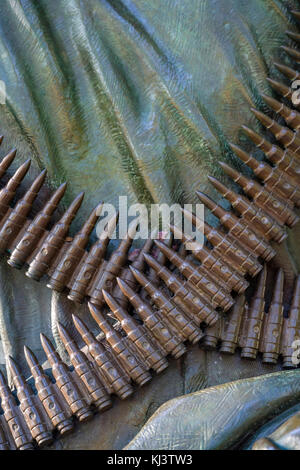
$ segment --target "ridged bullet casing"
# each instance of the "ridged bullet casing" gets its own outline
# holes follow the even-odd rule
[[[259,344],[261,336],[263,320],[265,315],[264,309],[265,303],[264,296],[265,292],[266,278],[266,270],[265,266],[261,274],[260,274],[257,288],[251,300],[245,324],[245,329],[243,332],[244,337],[243,340],[243,345],[241,353],[241,357],[249,359],[255,359],[259,350]]]
[[[58,188],[50,199],[29,225],[24,234],[13,250],[8,261],[8,264],[15,268],[20,269],[24,264],[33,251],[44,234],[53,214],[64,194],[66,189],[66,182]]]
[[[279,223],[288,225],[291,229],[299,220],[299,218],[295,212],[291,209],[289,202],[284,202],[280,199],[279,199],[272,193],[255,181],[247,178],[223,162],[219,162],[225,173],[231,177],[236,183],[240,185],[246,194],[251,197],[256,205],[264,210]]]
[[[228,231],[228,234],[236,238],[240,244],[250,251],[253,255],[262,257],[264,260],[269,261],[275,256],[276,252],[266,241],[256,235],[253,231],[231,212],[225,210],[206,195],[198,191],[197,194],[200,199],[220,221]]]
[[[120,399],[124,400],[134,393],[128,377],[119,366],[110,353],[106,350],[101,342],[96,340],[96,338],[79,317],[73,315],[73,320],[76,328],[79,332],[82,338],[88,347],[88,351],[99,368],[100,372],[108,386]]]
[[[222,342],[221,347],[219,351],[225,354],[234,354],[239,344],[239,339],[243,317],[245,306],[245,295],[240,295],[237,299],[235,305],[233,306],[226,319],[226,323],[224,328],[224,332],[222,336]]]
[[[138,324],[136,320],[126,311],[125,311],[111,295],[105,291],[103,291],[104,298],[107,304],[120,324],[125,333],[127,334],[128,338],[140,353],[148,367],[154,370],[156,373],[160,373],[168,367],[168,362],[160,349],[155,344],[143,326]]]
[[[90,234],[94,228],[101,211],[102,203],[94,209],[80,231],[73,239],[65,254],[63,255],[49,281],[46,286],[58,292],[62,292],[66,286],[78,264],[79,261],[85,253],[85,248],[88,242]]]
[[[85,193],[80,193],[74,200],[60,220],[60,221],[53,226],[33,260],[32,260],[26,273],[27,276],[35,280],[39,281],[43,275],[47,272],[50,267],[53,260],[63,245],[71,223],[80,207]]]
[[[162,290],[156,287],[139,271],[131,267],[133,274],[143,287],[148,293],[161,314],[162,314],[164,319],[171,324],[176,331],[178,335],[182,336],[184,340],[188,339],[192,343],[197,343],[203,335],[200,329],[196,326],[194,322],[187,317],[179,308],[174,305],[170,299],[164,294]]]
[[[300,342],[296,347],[294,342],[300,341],[300,275],[296,279],[291,305],[288,318],[284,318],[283,325],[282,337],[281,346],[281,352],[283,359],[283,368],[293,368],[297,367],[297,361],[296,363],[292,360],[296,350],[299,349]]]
[[[40,408],[39,410],[37,399],[32,390],[26,382],[14,360],[9,356],[8,363],[12,377],[13,382],[15,386],[18,399],[20,403],[20,408],[23,414],[24,418],[33,438],[34,438],[39,446],[44,446],[50,444],[52,441],[52,435],[48,428],[45,418]]]
[[[171,331],[163,320],[160,314],[152,310],[148,304],[142,300],[140,296],[133,291],[125,282],[118,278],[116,279],[122,291],[128,298],[134,308],[149,331],[167,353],[172,355],[173,357],[178,358],[186,352],[186,348],[182,342],[182,339],[178,337],[173,333]]]
[[[58,331],[76,373],[86,388],[92,400],[92,403],[96,406],[99,411],[105,411],[112,407],[112,402],[101,381],[92,365],[84,353],[79,348],[76,343],[71,337],[66,329],[62,324],[58,322]]]
[[[1,407],[4,413],[4,417],[7,424],[9,428],[17,449],[20,450],[32,450],[33,448],[32,437],[28,427],[25,420],[5,379],[3,374],[0,371],[0,389]]]
[[[287,237],[287,233],[279,224],[264,211],[251,202],[245,197],[232,191],[226,187],[216,179],[211,177],[207,177],[213,185],[231,204],[234,209],[240,214],[243,221],[246,225],[250,226],[255,233],[269,240],[273,240],[282,243]]]
[[[7,437],[4,429],[0,420],[0,451],[3,451],[10,450],[10,448],[9,441]]]
[[[226,263],[217,255],[211,250],[194,241],[191,237],[189,237],[176,227],[170,225],[170,227],[174,234],[177,234],[179,238],[181,238],[186,247],[192,244],[192,248],[191,252],[196,259],[201,262],[204,267],[215,275],[223,284],[227,286],[229,292],[233,290],[239,293],[244,292],[250,284],[237,271]]]
[[[83,395],[74,380],[72,375],[67,366],[62,361],[49,340],[45,335],[41,334],[41,343],[51,367],[52,373],[55,379],[57,385],[69,407],[72,413],[77,417],[80,422],[84,422],[88,420],[92,417],[92,413]]]
[[[135,382],[140,386],[143,386],[151,380],[151,375],[148,371],[148,367],[145,367],[135,356],[133,352],[129,350],[124,338],[120,333],[113,328],[101,312],[93,304],[89,303],[89,309],[92,316],[104,334],[106,340],[114,352],[117,359],[130,377]]]
[[[26,346],[24,348],[25,357],[33,377],[38,396],[47,414],[53,425],[59,432],[62,435],[68,434],[72,431],[74,426],[70,417],[70,413],[67,413],[62,401],[63,400],[61,396],[59,396],[59,392],[49,378],[44,372],[33,352]]]
[[[268,312],[265,316],[265,324],[263,330],[262,339],[260,349],[263,354],[262,361],[269,364],[276,364],[280,353],[280,344],[283,321],[283,295],[284,275],[282,270],[280,269],[277,275],[271,304]]]
[[[210,275],[204,268],[198,267],[182,257],[170,248],[169,248],[164,244],[158,241],[154,241],[156,245],[186,278],[188,282],[192,283],[203,295],[209,296],[212,305],[216,307],[218,306],[222,307],[225,311],[228,310],[233,303],[232,297],[225,291],[222,288]]]

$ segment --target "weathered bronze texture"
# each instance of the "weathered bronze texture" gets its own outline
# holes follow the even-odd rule
[[[201,343],[201,347],[204,349],[209,350],[215,350],[217,347],[218,343],[220,339],[221,333],[221,331],[222,321],[221,316],[216,323],[212,326],[208,326],[205,330],[205,334]]]
[[[194,344],[200,341],[203,335],[201,331],[191,319],[182,312],[162,290],[154,286],[141,272],[136,269],[131,267],[133,274],[138,281],[148,293],[165,320],[176,330],[177,334],[183,338],[183,340],[188,340]]]
[[[140,386],[143,386],[151,380],[151,375],[148,371],[149,368],[144,366],[136,357],[133,351],[129,350],[124,338],[108,321],[98,308],[89,302],[88,306],[91,314],[105,336],[106,340],[114,352],[117,359],[130,377],[135,382]]]
[[[271,131],[277,140],[284,146],[288,149],[300,155],[300,139],[296,133],[286,127],[282,126],[263,113],[253,108],[250,109],[257,118],[267,129]]]
[[[6,433],[3,426],[2,425],[0,420],[0,451],[2,451],[11,450],[8,438],[7,437]]]
[[[280,345],[283,321],[283,298],[284,276],[283,271],[280,269],[277,275],[271,304],[268,312],[264,317],[265,322],[264,322],[262,334],[260,350],[263,354],[262,360],[264,363],[275,364],[277,363],[280,351]]]
[[[48,338],[44,334],[40,334],[41,343],[51,367],[52,373],[55,379],[56,383],[64,398],[69,406],[72,413],[77,417],[80,422],[84,422],[88,420],[92,417],[92,413],[86,400],[83,394],[79,388],[66,364],[61,359]]]
[[[91,363],[84,353],[79,348],[66,329],[59,321],[57,324],[58,331],[67,352],[70,358],[71,364],[73,365],[75,372],[83,383],[91,397],[93,403],[99,411],[105,411],[112,407],[112,402],[100,379]]]
[[[218,191],[230,202],[232,206],[241,216],[244,223],[250,226],[252,230],[260,236],[262,236],[268,240],[274,240],[281,244],[287,237],[287,234],[283,227],[280,225],[264,211],[256,206],[247,198],[227,188],[215,178],[208,176],[209,180]]]
[[[85,193],[80,193],[74,200],[59,221],[52,228],[33,259],[30,263],[29,268],[26,273],[27,276],[35,280],[39,281],[43,275],[47,272],[50,267],[53,260],[63,245],[71,223],[80,207]]]
[[[283,322],[283,326],[281,346],[281,352],[283,359],[283,368],[294,368],[298,366],[293,361],[293,356],[300,343],[295,347],[295,341],[300,341],[300,276],[296,277],[295,285],[291,305],[288,318],[284,318]]]
[[[231,212],[224,210],[221,206],[217,205],[214,201],[202,192],[196,191],[199,198],[221,222],[228,231],[229,235],[233,236],[255,256],[261,256],[264,260],[269,261],[275,256],[276,252],[266,241],[256,235],[253,231]]]
[[[67,407],[59,391],[51,381],[47,374],[45,374],[43,369],[38,362],[36,357],[32,351],[26,346],[24,346],[24,354],[35,382],[35,386],[40,400],[49,418],[54,426],[59,432],[62,435],[68,434],[72,431],[74,426],[70,417],[70,413],[67,412]]]
[[[291,208],[289,202],[285,202],[281,199],[279,199],[271,192],[267,190],[257,182],[244,176],[240,173],[225,163],[223,162],[219,162],[225,173],[233,179],[236,183],[240,185],[246,194],[251,197],[256,205],[264,210],[278,222],[283,225],[285,224],[292,228],[299,220],[298,216]]]
[[[9,205],[16,193],[16,191],[29,169],[31,162],[30,158],[19,167],[14,174],[9,180],[4,188],[1,189],[0,194],[0,221],[6,215],[9,209]]]
[[[94,228],[102,209],[103,203],[100,203],[92,212],[83,226],[73,239],[65,253],[60,260],[47,285],[49,288],[59,292],[63,291],[71,277],[80,260],[85,253],[85,248],[88,242],[90,235]]]
[[[292,39],[296,42],[300,42],[300,34],[296,33],[292,31],[286,31],[286,34]]]
[[[118,248],[113,252],[110,258],[104,266],[103,271],[100,271],[96,277],[94,282],[90,290],[90,299],[91,303],[101,307],[105,303],[103,296],[102,289],[105,289],[107,292],[112,293],[115,282],[116,276],[118,276],[127,259],[128,252],[132,243],[133,239],[135,235],[138,223],[138,219],[136,219],[130,226],[126,236],[120,243]]]
[[[178,358],[186,352],[186,348],[182,342],[182,339],[172,332],[160,314],[152,309],[146,302],[142,300],[140,296],[133,291],[125,282],[118,278],[116,279],[122,291],[128,298],[130,302],[149,331],[159,343],[166,352],[176,358]]]
[[[10,213],[8,217],[1,228],[0,233],[0,255],[4,253],[7,248],[21,230],[26,222],[28,213],[31,211],[32,205],[40,190],[44,182],[46,175],[46,170],[43,170],[40,174],[35,180],[25,194],[16,205],[14,209]]]
[[[168,367],[168,362],[165,357],[165,354],[157,346],[143,325],[141,325],[124,309],[118,303],[108,292],[104,291],[103,292],[104,299],[116,318],[120,323],[122,328],[127,335],[128,338],[140,353],[148,367],[152,369],[157,373],[160,373]]]
[[[279,169],[272,167],[266,163],[257,160],[244,151],[236,145],[231,144],[231,148],[244,163],[251,168],[256,176],[263,181],[267,189],[277,194],[281,198],[286,198],[299,207],[300,201],[300,192],[295,182]]]
[[[181,238],[186,247],[187,245],[192,248],[191,252],[196,259],[208,270],[216,276],[218,280],[226,286],[229,292],[233,290],[239,293],[243,292],[248,288],[249,284],[233,267],[226,263],[216,254],[212,250],[201,244],[196,242],[189,236],[176,227],[171,225],[170,228],[176,237]]]
[[[259,350],[259,344],[261,336],[262,330],[262,326],[265,314],[264,308],[265,306],[264,294],[265,294],[266,279],[267,271],[265,266],[263,270],[260,274],[257,287],[255,292],[251,300],[245,323],[245,327],[243,331],[243,345],[241,353],[241,357],[249,359],[255,359]]]
[[[237,242],[237,240],[231,236],[223,232],[216,228],[211,227],[208,223],[204,222],[204,234],[214,247],[214,252],[216,253],[229,264],[234,266],[237,271],[243,275],[248,273],[252,276],[257,275],[262,270],[262,266],[254,256]],[[199,219],[193,214],[185,209],[182,210],[184,214],[195,226],[199,226]]]
[[[180,272],[182,274],[186,277],[187,281],[193,284],[199,291],[199,293],[209,297],[211,303],[214,307],[221,306],[226,312],[233,302],[232,298],[209,273],[206,269],[199,267],[183,258],[177,253],[163,243],[158,241],[155,241],[156,246],[161,250]]]
[[[300,163],[299,158],[297,155],[282,149],[273,143],[271,143],[266,139],[261,136],[246,126],[241,126],[245,132],[255,144],[258,148],[262,150],[270,161],[283,171],[289,176],[298,184],[300,183]]]
[[[297,49],[285,46],[281,46],[282,51],[283,50],[298,63],[300,62],[300,53]]]
[[[284,84],[268,77],[267,76],[267,80],[273,89],[285,98],[290,99],[288,100],[292,101],[293,90],[291,88]],[[296,108],[300,107],[298,106],[300,105],[295,105]]]
[[[9,356],[8,363],[12,377],[13,382],[16,389],[17,396],[20,403],[20,408],[22,412],[32,436],[36,441],[39,446],[49,445],[53,439],[44,415],[37,399],[29,385],[27,383],[17,365],[13,359]]]
[[[3,374],[0,371],[0,389],[1,407],[4,413],[4,417],[7,424],[9,428],[17,449],[20,450],[32,450],[33,448],[32,437],[23,415],[20,410]]]
[[[105,256],[108,245],[110,240],[110,236],[114,230],[117,221],[118,215],[115,215],[108,223],[105,228],[104,232],[94,244],[89,251],[86,258],[85,258],[80,266],[79,272],[76,274],[75,279],[71,286],[68,296],[69,299],[79,303],[82,303],[87,293],[88,287],[92,281],[97,270],[100,269],[101,264]]]
[[[47,226],[49,223],[52,215],[56,209],[66,190],[67,184],[63,183],[54,193],[44,207],[36,216],[26,229],[22,237],[18,242],[16,246],[13,250],[8,261],[11,266],[20,269],[25,263],[28,258],[32,253],[45,233]]]
[[[75,315],[73,315],[73,321],[82,338],[88,347],[88,351],[99,368],[100,373],[111,392],[116,394],[123,400],[129,397],[133,393],[133,389],[131,385],[128,377],[120,367],[109,351],[105,349],[102,343],[96,339],[92,332],[87,327],[81,319]]]
[[[240,295],[236,300],[235,304],[230,311],[227,316],[224,327],[224,331],[221,338],[222,340],[220,351],[225,354],[234,354],[239,344],[239,340],[244,311],[245,309],[245,295]]]

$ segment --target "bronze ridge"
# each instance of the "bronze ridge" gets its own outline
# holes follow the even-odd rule
[[[282,270],[277,271],[271,303],[266,309],[265,300],[267,264],[275,255],[274,243],[282,243],[287,237],[286,227],[292,228],[300,220],[294,209],[300,207],[300,113],[288,103],[263,95],[264,101],[285,125],[255,109],[251,110],[264,127],[271,131],[279,145],[274,144],[246,126],[241,126],[246,135],[265,155],[268,162],[259,160],[232,143],[233,153],[254,172],[251,178],[220,161],[224,173],[240,186],[240,193],[230,189],[222,182],[212,176],[208,179],[214,187],[231,205],[230,211],[199,190],[197,196],[221,222],[216,228],[203,221],[204,233],[211,246],[196,243],[174,225],[170,227],[173,235],[183,241],[178,249],[174,249],[172,236],[169,241],[147,240],[136,259],[130,263],[128,254],[132,244],[138,220],[108,259],[109,232],[115,228],[117,216],[107,223],[104,235],[87,251],[88,241],[100,215],[102,203],[95,208],[74,238],[70,238],[69,229],[83,201],[84,193],[79,194],[58,221],[51,226],[51,219],[65,193],[66,183],[61,185],[33,219],[29,215],[47,175],[43,170],[12,208],[12,202],[30,167],[30,159],[22,164],[9,178],[0,191],[0,254],[8,256],[8,264],[18,269],[27,266],[26,276],[39,281],[44,275],[48,276],[47,286],[53,290],[66,293],[69,299],[78,303],[88,301],[91,316],[95,321],[96,333],[88,328],[82,319],[73,314],[73,321],[84,345],[77,344],[65,325],[57,324],[58,331],[72,365],[72,370],[65,364],[48,338],[41,333],[41,343],[51,369],[52,381],[29,348],[24,346],[24,354],[32,375],[36,393],[12,357],[7,360],[15,390],[15,395],[0,372],[0,449],[30,449],[51,444],[54,430],[57,436],[72,432],[74,421],[84,422],[92,418],[94,413],[107,411],[112,405],[112,394],[123,400],[134,394],[135,386],[144,387],[156,373],[160,373],[168,367],[170,357],[179,358],[187,351],[187,345],[197,343],[204,349],[216,349],[222,354],[234,354],[237,350],[245,361],[260,358],[264,363],[275,364],[280,361],[283,368],[295,368],[293,342],[300,338],[300,275],[296,279],[289,312],[283,312],[284,275]],[[268,82],[279,95],[292,102],[292,87],[268,77]],[[16,150],[12,150],[0,163],[0,178],[4,177],[15,158]],[[291,67],[274,63],[280,73],[289,80],[299,79],[299,73]],[[296,63],[300,63],[300,53],[295,47],[281,47]],[[248,304],[246,292],[250,279],[255,277],[255,290]],[[196,226],[200,222],[194,214],[183,209],[183,214]],[[298,44],[300,33],[286,32]],[[299,12],[292,12],[299,19]]]

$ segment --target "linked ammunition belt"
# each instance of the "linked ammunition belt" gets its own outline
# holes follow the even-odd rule
[[[99,327],[99,333],[96,337],[81,319],[73,314],[73,321],[85,344],[81,350],[63,324],[58,324],[58,330],[73,367],[72,371],[63,361],[48,338],[41,333],[41,342],[51,368],[53,382],[26,345],[24,351],[38,393],[36,395],[12,357],[8,362],[19,403],[0,372],[0,393],[2,413],[0,417],[0,449],[31,449],[49,444],[53,439],[53,432],[63,435],[73,430],[73,417],[84,423],[97,411],[103,412],[112,406],[111,394],[124,400],[134,392],[133,383],[141,387],[151,380],[153,373],[161,373],[168,365],[168,357],[179,358],[187,351],[186,342],[199,343],[205,349],[216,349],[225,354],[234,354],[239,347],[243,358],[256,359],[259,353],[264,363],[276,364],[280,358],[284,368],[296,367],[293,361],[293,342],[300,339],[300,275],[296,280],[289,316],[283,316],[283,270],[278,271],[270,308],[265,312],[266,263],[275,256],[274,243],[282,243],[287,236],[286,227],[292,228],[300,220],[294,209],[300,206],[300,139],[299,135],[300,115],[296,109],[267,96],[262,96],[267,104],[286,121],[287,128],[257,110],[252,111],[262,124],[273,133],[281,146],[277,146],[244,125],[243,131],[265,155],[272,165],[257,160],[233,144],[232,150],[255,173],[253,180],[220,161],[221,168],[243,189],[243,195],[232,191],[215,178],[209,178],[214,187],[231,203],[232,211],[225,210],[205,194],[198,192],[199,198],[221,222],[217,229],[204,222],[204,232],[211,247],[194,244],[192,254],[186,257],[185,247],[192,241],[176,227],[171,225],[172,233],[182,236],[182,245],[177,252],[170,243],[155,241],[158,256],[151,256],[152,241],[148,239],[136,259],[129,264],[128,256],[135,230],[130,231],[109,259],[105,259],[109,241],[109,230],[86,252],[89,237],[101,212],[101,205],[94,209],[81,229],[70,242],[69,228],[83,200],[83,194],[79,194],[58,222],[50,228],[51,218],[65,192],[66,184],[61,185],[33,220],[28,217],[45,179],[45,170],[40,174],[12,209],[10,205],[30,166],[30,161],[23,163],[0,191],[0,254],[8,253],[8,264],[19,269],[27,265],[26,275],[36,280],[47,274],[49,289],[67,293],[69,299],[80,303],[89,299],[89,311]],[[273,88],[287,100],[292,99],[292,88],[269,78]],[[259,274],[256,289],[248,306],[244,293],[249,285],[248,279]],[[17,154],[13,150],[0,162],[0,179],[5,174]],[[300,77],[297,71],[280,64],[275,65],[290,81]],[[300,51],[284,46],[285,51],[299,63]],[[184,209],[184,215],[197,225],[196,216]],[[108,312],[118,321],[119,328],[115,328],[109,319]],[[300,35],[292,32],[288,35],[296,42],[300,42]],[[300,20],[300,13],[294,12],[296,18]]]

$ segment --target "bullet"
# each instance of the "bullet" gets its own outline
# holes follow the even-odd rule
[[[208,326],[205,330],[205,334],[201,343],[201,346],[203,349],[211,351],[216,349],[221,335],[221,318],[219,318],[217,322],[212,326]]]
[[[168,367],[168,362],[165,358],[163,353],[147,332],[147,330],[135,320],[133,316],[129,315],[127,311],[107,292],[104,289],[103,293],[104,299],[116,318],[120,323],[123,330],[127,335],[128,338],[137,349],[149,368],[153,369],[156,373],[160,373]]]
[[[0,194],[0,221],[6,215],[9,208],[9,204],[14,197],[17,189],[24,178],[29,169],[32,160],[28,160],[22,164],[16,171],[12,177],[10,178],[5,187],[1,189]]]
[[[285,98],[290,99],[288,100],[292,101],[293,91],[291,88],[284,84],[268,77],[267,76],[267,80],[273,89]]]
[[[8,438],[7,437],[3,427],[1,424],[1,420],[0,422],[0,451],[11,450]]]
[[[300,53],[297,49],[289,47],[283,46],[281,46],[281,50],[282,48],[288,55],[294,59],[295,59],[295,61],[299,63],[300,61]]]
[[[269,364],[276,364],[280,353],[280,345],[283,322],[283,296],[284,276],[283,271],[281,268],[277,274],[272,300],[268,314],[264,316],[265,322],[261,342],[262,342],[260,350],[263,354],[262,361]]]
[[[270,107],[272,109],[277,113],[283,117],[288,125],[293,129],[298,132],[300,128],[300,113],[299,113],[295,110],[290,108],[286,105],[280,102],[275,99],[264,94],[260,95]],[[300,52],[299,55],[300,57]]]
[[[112,407],[112,402],[102,383],[90,361],[88,359],[86,355],[81,351],[64,326],[58,321],[57,326],[60,337],[69,356],[75,371],[87,390],[96,408],[101,412],[105,411]]]
[[[289,203],[285,203],[280,199],[277,198],[272,192],[268,191],[262,186],[255,181],[245,177],[224,162],[218,162],[226,174],[230,176],[235,182],[241,186],[247,196],[251,197],[256,205],[264,210],[279,223],[288,225],[291,229],[299,220],[299,217],[291,209]]]
[[[242,219],[245,224],[249,224],[252,229],[258,236],[262,236],[267,240],[274,240],[281,244],[287,237],[287,233],[277,222],[254,204],[250,202],[250,200],[243,196],[234,192],[227,188],[215,178],[208,176],[209,180],[213,185],[231,204],[234,209],[240,214]]]
[[[242,358],[252,359],[256,359],[259,348],[260,336],[261,338],[263,320],[265,315],[264,309],[265,303],[264,298],[266,283],[266,277],[267,271],[265,266],[259,277],[258,284],[255,292],[251,300],[249,311],[246,322],[244,334],[245,336],[241,353]]]
[[[282,149],[274,144],[269,142],[261,136],[252,130],[245,126],[242,126],[243,129],[250,138],[255,144],[259,148],[263,151],[269,160],[276,165],[279,169],[283,171],[289,176],[298,184],[300,183],[300,161],[298,156],[294,154]]]
[[[34,250],[44,234],[53,214],[57,207],[65,192],[67,184],[63,183],[56,191],[41,211],[40,211],[29,225],[24,234],[12,252],[8,262],[9,265],[15,268],[20,269]]]
[[[101,312],[94,305],[89,302],[88,305],[91,314],[105,336],[106,340],[114,352],[117,359],[130,377],[135,382],[141,387],[150,381],[152,377],[148,370],[150,368],[144,366],[137,358],[132,351],[129,350],[124,339],[118,331],[114,328],[110,324]]]
[[[279,63],[274,62],[275,67],[284,75],[292,81],[299,79],[299,72],[289,67]]]
[[[192,319],[199,326],[203,320],[208,324],[212,324],[217,321],[218,315],[211,304],[209,298],[202,296],[197,289],[183,280],[165,267],[160,265],[151,255],[145,255],[145,258],[149,266],[156,270],[157,274],[159,277],[173,293],[172,301],[189,316],[192,314],[197,317]],[[177,302],[179,298],[181,301]]]
[[[22,414],[10,389],[3,374],[0,371],[0,389],[1,407],[4,413],[4,417],[12,436],[17,449],[20,450],[33,450],[32,437],[23,415]]]
[[[299,11],[291,10],[291,12],[297,20],[300,20],[300,13]]]
[[[92,282],[94,276],[104,259],[111,236],[117,223],[118,213],[110,219],[106,226],[105,230],[100,239],[95,242],[89,251],[87,257],[83,261],[82,266],[77,275],[71,287],[68,297],[69,299],[78,303],[82,303],[87,294],[88,288]]]
[[[228,291],[234,290],[239,293],[243,292],[248,288],[249,284],[233,267],[226,263],[217,255],[212,250],[201,244],[196,242],[190,237],[183,233],[181,230],[174,226],[170,225],[171,230],[177,238],[181,238],[186,247],[192,247],[191,251],[194,257],[201,262],[204,267],[209,270],[222,282],[228,287]]]
[[[71,373],[66,364],[64,364],[48,338],[43,333],[40,336],[42,346],[49,362],[54,377],[57,385],[72,413],[77,417],[80,422],[84,422],[92,418],[92,413],[82,393],[75,382]]]
[[[14,160],[16,155],[16,149],[15,149],[10,152],[1,160],[0,165],[0,179],[6,172],[6,171]],[[3,140],[3,136],[0,137],[1,141],[0,145],[1,144]]]
[[[211,302],[214,307],[221,307],[228,310],[233,303],[232,297],[214,280],[212,278],[207,271],[200,267],[198,267],[187,260],[179,256],[176,252],[169,248],[164,244],[156,240],[155,244],[176,267],[186,278],[188,282],[192,283],[199,290],[200,296],[202,292],[209,297]]]
[[[280,125],[274,120],[273,120],[266,115],[255,109],[251,107],[251,110],[256,117],[267,129],[271,131],[277,140],[284,146],[288,149],[300,155],[300,139],[297,134],[286,127]]]
[[[81,192],[74,200],[59,221],[53,226],[35,257],[31,262],[25,275],[35,280],[39,281],[43,275],[47,272],[50,267],[52,262],[64,243],[67,234],[72,221],[80,207],[84,196],[84,192]]]
[[[63,255],[49,281],[47,287],[58,292],[62,292],[66,286],[78,264],[79,260],[85,255],[85,248],[88,242],[90,235],[94,228],[102,209],[103,203],[100,203],[91,213],[81,229],[76,235],[70,244],[64,255]]]
[[[97,365],[104,383],[111,389],[111,393],[115,393],[120,399],[124,400],[133,394],[133,389],[130,383],[130,379],[122,368],[120,367],[115,359],[109,351],[105,349],[102,343],[96,339],[92,332],[87,327],[81,319],[75,315],[72,315],[73,321],[76,328],[84,341],[88,347],[88,351]]]
[[[116,279],[122,291],[127,297],[148,330],[159,343],[163,349],[177,359],[183,355],[186,351],[186,347],[182,344],[182,340],[172,333],[164,321],[159,313],[151,309],[147,303],[142,300],[140,296],[133,291],[125,282],[118,278]]]
[[[144,244],[144,245],[141,249],[139,254],[136,259],[132,262],[130,266],[124,269],[120,272],[119,277],[129,285],[134,290],[137,288],[138,284],[130,268],[131,267],[138,269],[143,271],[145,266],[144,253],[148,253],[151,249],[153,245],[153,241],[150,237]],[[119,303],[123,308],[127,308],[129,304],[128,299],[124,295],[116,283],[113,289],[113,296]]]
[[[220,351],[225,354],[234,354],[239,344],[239,339],[242,322],[245,306],[245,295],[238,296],[234,305],[231,310],[228,314],[225,321],[226,321],[224,332],[221,337],[222,341]]]
[[[104,269],[100,274],[100,278],[96,279],[91,290],[90,299],[91,303],[101,307],[105,303],[102,292],[104,288],[107,292],[112,293],[115,282],[116,277],[120,272],[127,260],[129,250],[135,235],[139,222],[138,218],[133,221],[126,235],[125,239],[122,240],[117,249],[113,252]]]
[[[35,386],[37,390],[39,398],[46,412],[54,427],[58,430],[61,435],[65,435],[69,433],[73,430],[73,424],[69,414],[66,411],[63,405],[63,397],[58,395],[59,392],[54,387],[49,377],[45,374],[43,369],[38,362],[36,357],[32,351],[26,346],[24,346],[24,354],[35,382]]]
[[[282,171],[254,158],[235,145],[231,144],[231,148],[236,154],[248,167],[252,169],[255,175],[264,182],[266,189],[278,194],[278,198],[287,199],[292,203],[291,208],[295,204],[298,208],[300,204],[300,190],[298,189],[297,184]]]
[[[172,300],[165,295],[162,290],[153,285],[147,278],[145,275],[136,269],[131,267],[134,276],[141,285],[148,293],[164,319],[175,329],[177,334],[182,337],[184,341],[187,340],[194,344],[200,341],[203,335],[201,331],[192,320],[188,317],[177,307],[172,302]]]
[[[257,260],[249,251],[244,249],[233,237],[215,228],[204,222],[204,234],[214,247],[214,252],[221,256],[228,264],[233,265],[236,270],[243,275],[249,273],[252,277],[258,274],[262,268],[261,264]],[[188,218],[195,226],[198,224],[196,216],[185,209],[182,209],[184,216]]]
[[[25,194],[10,213],[0,231],[0,255],[3,254],[18,234],[22,229],[27,220],[27,216],[31,209],[34,201],[37,196],[39,191],[43,185],[46,175],[46,170],[43,170],[40,174],[35,180]]]
[[[296,42],[300,42],[300,34],[296,33],[292,31],[286,31],[286,34],[292,39]]]
[[[195,192],[199,198],[211,211],[220,221],[228,231],[228,234],[236,238],[240,244],[241,244],[255,256],[260,256],[266,261],[270,261],[275,256],[276,252],[266,241],[259,237],[238,218],[231,212],[225,210],[220,206],[216,204],[213,200],[200,191]]]
[[[12,377],[13,382],[16,389],[18,399],[20,403],[20,409],[33,438],[34,438],[39,446],[49,445],[53,441],[51,432],[49,431],[43,415],[41,411],[38,407],[36,397],[24,378],[14,360],[10,356],[8,359],[8,364]]]
[[[298,276],[295,281],[295,285],[290,309],[288,318],[284,318],[283,324],[283,328],[281,342],[281,352],[283,359],[283,368],[293,368],[297,367],[297,363],[293,362],[293,357],[297,349],[299,349],[299,345],[293,347],[294,341],[299,341],[300,337],[300,276]]]
[[[160,282],[160,281],[157,275],[156,276],[156,272],[154,269],[150,268],[147,276],[148,278],[154,285],[159,286]],[[159,251],[157,255],[157,259],[158,263],[164,266],[166,263],[167,259],[163,252]],[[167,245],[169,247],[171,247],[173,242],[173,234],[171,234],[170,238],[163,241],[163,243]]]

